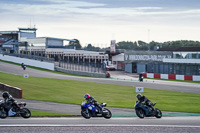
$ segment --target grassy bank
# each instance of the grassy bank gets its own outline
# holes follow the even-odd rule
[[[23,98],[28,99],[47,101],[63,103],[80,104],[84,99],[83,97],[85,93],[88,93],[95,97],[99,102],[107,102],[108,106],[119,107],[129,108],[133,108],[136,100],[136,96],[135,87],[124,86],[107,84],[95,83],[76,81],[65,80],[59,79],[37,78],[35,77],[23,78],[23,76],[8,74],[0,72],[0,81],[7,84],[21,88],[23,91]],[[200,109],[198,105],[200,98],[200,94],[186,93],[171,91],[153,89],[149,89],[145,88],[143,94],[149,98],[153,102],[157,102],[156,107],[164,111],[190,112],[200,113]]]
[[[55,113],[43,111],[33,110],[31,110],[31,116],[34,117],[73,117],[77,115],[73,115],[61,113]]]

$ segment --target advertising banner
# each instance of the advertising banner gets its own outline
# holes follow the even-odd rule
[[[144,92],[144,87],[136,87],[136,93],[139,93]]]

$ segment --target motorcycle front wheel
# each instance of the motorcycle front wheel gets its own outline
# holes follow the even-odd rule
[[[1,119],[5,119],[7,116],[7,114],[5,110],[0,110],[0,117]]]
[[[112,117],[112,114],[110,110],[106,108],[103,108],[103,113],[102,111],[104,118],[109,119]]]
[[[162,113],[159,109],[155,108],[156,113],[155,114],[156,119],[157,118],[161,118],[162,117]]]
[[[91,117],[91,115],[89,111],[83,110],[82,109],[81,114],[85,119],[90,119]]]
[[[24,108],[20,110],[20,113],[23,118],[30,118],[31,117],[31,113],[29,109],[25,108]]]
[[[145,114],[144,116],[144,111],[141,109],[136,109],[135,112],[136,110],[136,115],[140,118],[144,118]]]

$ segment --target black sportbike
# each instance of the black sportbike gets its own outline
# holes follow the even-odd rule
[[[157,118],[161,118],[162,117],[162,113],[159,109],[155,108],[152,108],[146,105],[146,104],[139,101],[136,101],[135,108],[136,115],[140,118],[149,117],[154,117],[155,116]],[[155,102],[153,106],[155,106],[156,103]]]
[[[26,105],[26,104],[25,102],[17,103],[17,101],[16,101],[12,104],[13,105],[9,107],[5,105],[3,101],[1,99],[0,104],[0,118],[4,119],[9,116],[9,117],[22,116],[24,118],[29,118],[31,115],[31,113],[29,109],[23,107],[27,106]]]

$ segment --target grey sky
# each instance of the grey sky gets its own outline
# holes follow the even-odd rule
[[[200,34],[200,1],[196,0],[70,0],[22,0],[1,0],[0,3],[0,30],[15,30],[19,27],[28,27],[35,25],[38,29],[37,36],[46,36],[66,38],[70,39],[77,38],[84,45],[90,43],[102,46],[109,44],[111,39],[116,39],[116,41],[133,41],[142,40],[147,42],[152,40],[157,41],[186,40],[200,40],[198,34]]]

